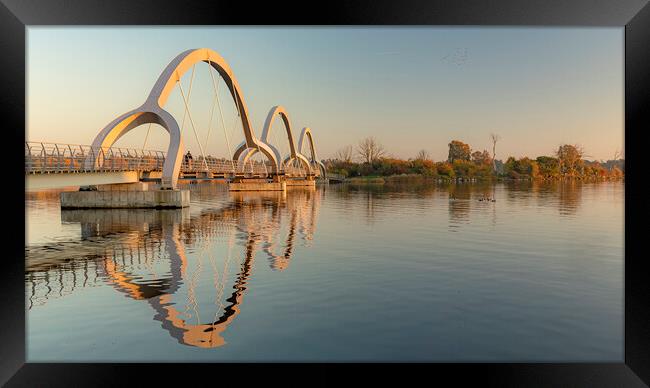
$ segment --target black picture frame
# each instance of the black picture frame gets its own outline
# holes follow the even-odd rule
[[[399,373],[402,385],[412,378],[424,378],[436,382],[451,377],[456,384],[471,383],[492,386],[571,386],[600,387],[645,386],[650,383],[650,315],[649,311],[650,287],[645,270],[645,220],[650,214],[650,208],[643,192],[643,154],[650,110],[650,7],[647,0],[525,0],[501,0],[429,1],[419,0],[342,2],[338,4],[304,2],[300,4],[202,1],[189,2],[152,0],[146,1],[58,0],[0,0],[0,100],[5,158],[4,215],[11,230],[3,231],[3,264],[1,268],[0,297],[2,324],[0,331],[0,383],[9,386],[120,386],[128,383],[169,384],[172,377],[203,377],[215,383],[254,376],[249,369],[263,369],[257,375],[265,380],[282,382],[297,370],[291,365],[177,364],[49,364],[25,362],[24,248],[18,238],[24,214],[24,189],[16,183],[25,177],[19,150],[25,146],[25,30],[30,25],[190,25],[238,24],[253,25],[284,24],[353,25],[364,24],[550,26],[619,26],[625,28],[625,202],[625,355],[622,363],[601,363],[425,364],[411,365],[409,371]],[[306,371],[320,382],[340,382],[339,372],[351,372],[358,378],[378,377],[383,379],[392,369],[373,365],[329,365],[319,365],[319,371]],[[302,364],[301,369],[313,369],[316,365]]]

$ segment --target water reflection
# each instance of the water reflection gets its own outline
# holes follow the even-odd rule
[[[559,211],[560,215],[575,215],[582,200],[582,188],[580,182],[571,181],[559,183]]]
[[[26,275],[28,308],[41,305],[52,299],[69,295],[79,289],[107,284],[130,299],[144,301],[152,308],[153,318],[174,338],[183,344],[206,348],[218,347],[226,344],[222,334],[238,315],[253,271],[256,254],[263,253],[273,271],[287,270],[293,258],[298,240],[308,247],[314,237],[322,192],[313,189],[293,188],[286,193],[276,192],[230,193],[229,200],[220,208],[204,208],[197,214],[190,214],[189,209],[175,210],[61,210],[61,223],[79,223],[81,230],[81,239],[77,241],[26,247]],[[200,319],[204,298],[215,299],[208,307],[217,308],[213,318]],[[211,291],[207,292],[201,279],[205,271],[210,277]],[[236,267],[234,277],[229,275],[231,265]],[[226,284],[231,282],[231,291],[227,292]],[[184,296],[186,300],[184,309],[180,307]],[[202,263],[207,258],[209,265]]]
[[[449,211],[449,224],[450,230],[454,231],[457,228],[463,224],[468,224],[470,221],[470,210],[471,190],[473,186],[460,184],[462,185],[451,185],[447,186],[449,201],[448,209]]]
[[[192,206],[184,211],[59,211],[56,194],[26,200],[28,229],[27,240],[28,358],[37,362],[95,360],[101,361],[157,359],[164,360],[223,361],[227,360],[284,361],[372,360],[489,362],[568,360],[610,361],[622,358],[623,201],[624,186],[617,182],[563,184],[515,182],[493,185],[465,184],[390,184],[370,186],[334,185],[318,187],[317,191],[293,190],[282,193],[229,193],[224,185],[201,183],[192,188]],[[401,306],[398,321],[391,306]],[[491,195],[496,202],[480,200]]]
[[[444,183],[418,182],[400,183],[344,185],[330,188],[341,199],[340,204],[351,213],[355,212],[369,225],[373,225],[386,216],[386,209],[392,209],[391,202],[412,199],[408,206],[421,208],[425,212],[429,206],[442,207],[448,209],[448,230],[454,232],[461,231],[463,227],[472,224],[474,218],[478,216],[488,219],[492,227],[497,225],[498,208],[535,208],[542,209],[555,208],[561,217],[575,217],[582,202],[583,183],[576,181],[560,182],[526,181],[522,180],[503,183]]]
[[[507,194],[506,198],[510,203],[528,206],[547,207],[556,207],[560,216],[573,217],[578,212],[580,204],[582,201],[583,182],[571,180],[569,181],[520,181],[510,182],[504,185]]]

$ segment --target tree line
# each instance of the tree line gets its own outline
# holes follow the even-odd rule
[[[534,158],[525,157],[517,158],[510,156],[504,161],[496,159],[496,146],[501,136],[491,133],[492,153],[485,150],[472,149],[470,145],[458,140],[452,140],[448,145],[448,159],[434,162],[426,150],[420,150],[414,158],[402,159],[390,156],[382,144],[375,137],[368,137],[360,141],[356,147],[349,145],[338,150],[332,158],[324,161],[328,171],[348,177],[358,177],[404,175],[419,175],[446,180],[528,179],[618,179],[624,177],[624,160],[616,153],[613,159],[606,161],[590,161],[585,159],[584,150],[579,145],[563,144],[551,155],[545,155]]]

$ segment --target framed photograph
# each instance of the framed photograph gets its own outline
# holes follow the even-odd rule
[[[452,378],[461,383],[494,386],[643,387],[650,383],[648,285],[644,263],[645,220],[649,209],[643,190],[643,151],[649,106],[650,5],[640,0],[614,2],[572,1],[361,2],[310,6],[307,18],[290,18],[282,6],[205,2],[0,1],[1,100],[9,163],[6,189],[6,257],[2,285],[3,319],[0,382],[9,386],[113,386],[125,384],[170,384],[169,375],[190,374],[210,379],[218,373],[246,373],[262,367],[268,375],[300,366],[334,377],[333,367],[379,378],[399,364],[416,378]],[[11,231],[24,227],[24,248]]]

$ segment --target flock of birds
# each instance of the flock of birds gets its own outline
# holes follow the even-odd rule
[[[477,200],[480,202],[495,202],[497,201],[493,198],[486,196],[484,196],[480,198]],[[452,201],[456,200],[456,197],[452,194],[450,194],[449,199],[451,201]]]

